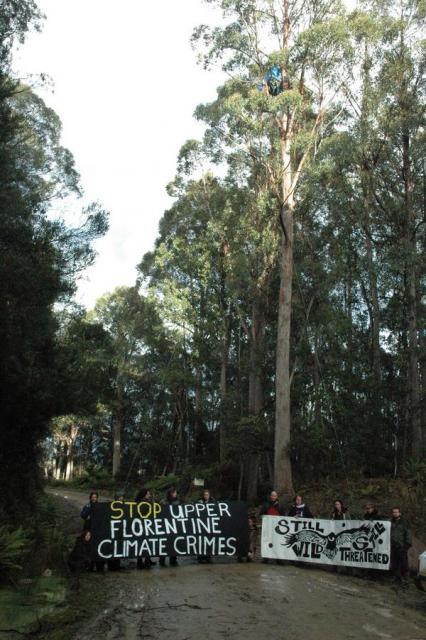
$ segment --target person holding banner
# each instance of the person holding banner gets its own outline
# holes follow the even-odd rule
[[[84,530],[90,530],[90,521],[94,504],[98,503],[98,492],[92,491],[89,495],[89,501],[82,509],[80,515],[84,522],[84,527],[83,525]]]
[[[288,513],[288,517],[309,518],[314,518],[309,508],[304,504],[302,496],[300,494],[295,496],[294,505],[290,509]]]
[[[343,500],[337,499],[334,504],[334,509],[330,516],[330,519],[335,520],[350,520],[351,518],[350,514],[348,510],[344,505]]]
[[[135,498],[135,500],[138,504],[144,502],[151,504],[153,503],[153,497],[151,491],[147,488],[143,487],[138,493]],[[137,559],[137,570],[149,569],[156,564],[149,555],[143,558],[139,557]]]
[[[380,516],[378,511],[376,507],[373,503],[370,502],[366,504],[365,511],[363,518],[365,520],[371,520],[375,521],[378,520],[382,520],[382,517]]]
[[[200,504],[208,504],[215,503],[216,501],[211,495],[210,491],[208,489],[204,489],[202,498],[197,502]],[[203,556],[201,555],[197,557],[197,561],[201,564],[202,563],[211,563],[212,561],[212,557],[211,555],[207,555]]]
[[[272,490],[267,501],[262,505],[260,512],[260,516],[274,516],[285,515],[285,510],[279,501],[279,497],[277,491]],[[269,560],[266,558],[262,558],[262,563],[267,564]],[[276,562],[281,564],[280,559]]]
[[[176,487],[172,486],[168,489],[167,489],[165,498],[161,503],[166,506],[169,505],[177,506],[183,503],[178,496]],[[170,556],[169,561],[171,566],[178,566],[177,556]],[[166,566],[166,558],[163,556],[158,559],[161,567]]]

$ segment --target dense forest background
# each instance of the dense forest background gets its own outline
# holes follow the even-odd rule
[[[155,477],[204,478],[219,495],[247,497],[250,502],[272,485],[289,494],[297,482],[316,482],[324,477],[426,475],[424,459],[426,424],[426,317],[425,30],[426,5],[422,0],[366,1],[348,9],[333,0],[208,0],[224,11],[220,27],[197,26],[192,40],[203,65],[222,64],[230,79],[218,89],[215,102],[196,106],[195,116],[206,125],[204,139],[185,141],[178,157],[176,175],[167,188],[175,200],[162,219],[153,251],[141,257],[135,286],[119,288],[100,299],[90,312],[71,303],[78,275],[94,258],[91,241],[107,230],[107,215],[97,203],[85,208],[82,227],[71,229],[53,215],[56,200],[80,189],[71,154],[60,146],[60,120],[29,87],[23,86],[11,71],[11,48],[40,17],[33,1],[3,0],[0,21],[0,199],[1,375],[0,510],[11,514],[19,501],[32,502],[43,475],[58,479],[87,478],[124,484],[145,482]],[[281,69],[284,90],[274,97],[257,85],[274,63]]]

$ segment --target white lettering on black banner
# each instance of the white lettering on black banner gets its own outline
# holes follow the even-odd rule
[[[173,556],[188,555],[197,556],[246,555],[248,550],[248,517],[245,502],[220,502],[168,505],[146,502],[114,501],[110,503],[98,503],[94,506],[91,518],[92,548],[92,559],[135,558],[145,556]]]

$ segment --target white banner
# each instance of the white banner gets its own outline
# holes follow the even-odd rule
[[[262,523],[261,554],[265,558],[310,562],[322,564],[336,565],[385,570],[389,568],[390,558],[390,522],[353,520],[331,520],[296,518],[281,516],[263,516]]]

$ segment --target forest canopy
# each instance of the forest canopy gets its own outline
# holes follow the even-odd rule
[[[208,0],[224,13],[221,24],[195,27],[192,42],[204,67],[219,63],[229,75],[212,102],[193,106],[205,132],[202,139],[183,141],[174,178],[167,188],[174,202],[162,217],[154,249],[140,259],[137,282],[102,297],[91,312],[65,306],[59,314],[53,304],[70,298],[79,272],[94,259],[91,241],[106,230],[105,212],[91,204],[81,229],[71,229],[47,216],[57,198],[80,189],[71,154],[60,146],[60,124],[56,115],[29,89],[12,78],[10,67],[10,44],[40,19],[33,2],[9,3],[10,11],[2,19],[0,192],[2,341],[2,452],[8,452],[0,467],[5,477],[15,478],[3,508],[17,496],[29,498],[39,461],[47,475],[66,480],[103,470],[119,482],[139,482],[158,476],[205,477],[221,495],[257,500],[259,493],[274,486],[284,494],[293,493],[293,484],[327,477],[393,475],[424,468],[426,407],[426,347],[425,2],[404,0],[396,4],[371,0],[359,4],[356,10],[334,0]],[[272,95],[264,78],[274,66],[281,72],[281,88]]]

